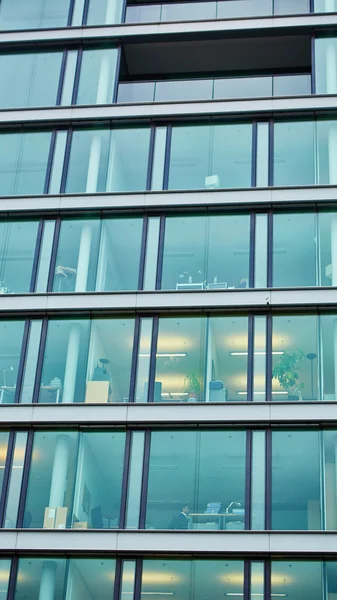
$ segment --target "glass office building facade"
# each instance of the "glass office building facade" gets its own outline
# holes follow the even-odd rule
[[[163,600],[206,600],[241,599],[337,600],[337,0],[0,0],[0,600]]]

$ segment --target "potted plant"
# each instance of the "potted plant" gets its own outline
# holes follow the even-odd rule
[[[199,401],[201,388],[200,381],[198,375],[194,373],[189,373],[185,378],[185,390],[188,394],[188,400],[193,399],[191,400]]]
[[[299,401],[303,400],[302,391],[306,385],[301,380],[301,376],[299,372],[304,357],[304,353],[300,350],[290,354],[285,353],[280,356],[279,360],[272,372],[272,377],[278,380],[283,389],[290,391],[292,395],[297,396]]]

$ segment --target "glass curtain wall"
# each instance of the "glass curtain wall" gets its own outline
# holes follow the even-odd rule
[[[334,600],[337,593],[337,562],[333,561],[322,562],[317,560],[288,560],[282,560],[272,561],[271,566],[271,597],[286,597],[290,600],[300,600],[304,598],[307,600]]]
[[[16,397],[16,391],[18,379],[20,361],[22,349],[25,321],[21,320],[0,320],[0,376],[1,380],[0,391],[0,404],[13,403]]]
[[[53,28],[60,27],[66,27],[68,22],[69,9],[70,5],[70,0],[58,0],[56,3],[55,0],[31,0],[28,2],[25,0],[2,0],[0,7],[0,29],[5,30],[28,29]]]
[[[88,291],[104,291],[137,290],[138,286],[141,252],[143,219],[139,217],[131,218],[77,219],[62,220],[58,248],[53,285],[53,291],[61,292]]]
[[[35,432],[23,524],[23,528],[64,529],[70,526],[74,529],[115,529],[119,527],[125,444],[125,432],[112,431],[108,432],[89,432],[81,433],[65,431]]]
[[[30,291],[31,282],[34,258],[36,249],[39,221],[32,221],[28,220],[16,221],[4,220],[0,222],[0,293],[4,294],[21,293]]]
[[[134,319],[112,319],[95,319],[91,321],[86,319],[71,320],[67,319],[57,319],[49,321],[39,394],[39,403],[67,403],[80,402],[93,403],[124,402],[129,401],[129,393],[132,357],[134,338]]]
[[[145,529],[202,530],[217,530],[244,529],[245,513],[246,433],[242,431],[216,431],[164,431],[152,432],[151,439],[146,518]]]

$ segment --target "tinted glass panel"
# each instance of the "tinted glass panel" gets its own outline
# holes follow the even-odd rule
[[[84,50],[82,57],[79,85],[76,104],[108,104],[112,103],[113,99],[114,88],[116,72],[116,64],[118,53],[116,48],[107,48],[106,49]]]
[[[25,133],[2,133],[0,136],[0,195],[12,195],[43,194],[45,181],[51,135],[51,132],[27,132]]]
[[[92,25],[115,24],[120,22],[123,5],[123,0],[90,0],[88,13],[87,20],[87,25]]]
[[[72,142],[66,189],[67,192],[102,192],[106,191],[119,192],[146,190],[150,133],[150,128],[136,129],[96,130],[84,130],[74,132]]]
[[[170,160],[169,189],[221,188],[234,187],[251,187],[252,128],[250,124],[231,125],[199,126],[192,126],[172,127],[172,139]]]
[[[7,54],[0,55],[0,77],[1,81],[0,94],[0,108],[32,107],[39,106],[52,106],[56,104],[62,57],[62,52],[51,52],[47,53],[35,53]]]
[[[337,91],[337,85],[336,70],[334,66],[336,64],[337,54],[337,38],[332,37],[328,38],[324,37],[315,39],[315,78],[316,94],[335,94]],[[323,5],[320,10],[323,12]]]
[[[169,529],[182,530],[193,529],[224,530],[244,528],[245,468],[245,432],[237,431],[228,432],[224,431],[163,431],[151,433],[151,444],[146,522],[146,529]]]
[[[321,530],[320,474],[320,462],[319,435],[318,431],[274,431],[272,435],[272,529],[287,530]]]
[[[314,122],[285,122],[275,123],[274,130],[275,141],[274,142],[274,185],[278,186],[289,185],[311,185],[315,184],[315,167],[314,144]]]
[[[272,0],[228,0],[224,1],[219,1],[217,14],[218,18],[241,18],[261,16],[272,14]]]
[[[0,7],[0,28],[8,30],[23,29],[49,28],[54,27],[64,27],[67,25],[70,0],[58,0],[56,3],[55,0],[30,0],[28,3],[27,0],[2,0]]]
[[[307,600],[322,600],[326,597],[323,593],[323,572],[322,574],[323,563],[316,561],[305,560],[307,561],[273,561],[271,571],[271,592],[272,596],[282,595],[286,594],[289,600],[300,600],[304,598]]]
[[[141,599],[145,600],[149,595],[158,596],[170,593],[182,600],[203,600],[208,596],[215,600],[222,600],[225,595],[243,595],[243,584],[244,578],[243,561],[213,560],[174,560],[170,559],[160,560],[152,560],[144,559],[143,564],[141,594]]]
[[[14,403],[15,398],[17,381],[20,358],[21,354],[24,329],[24,321],[0,321],[0,374],[1,378],[0,393],[0,403]]]
[[[30,287],[35,250],[38,227],[38,221],[0,221],[0,293],[4,294],[30,292]]]

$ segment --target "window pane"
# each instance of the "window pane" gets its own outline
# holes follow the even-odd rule
[[[241,98],[248,97],[246,98],[261,97],[270,97],[273,95],[272,88],[272,77],[239,77],[235,78],[214,79],[214,99],[231,98]],[[244,0],[240,0],[240,4],[244,2]],[[225,3],[230,5],[230,1]]]
[[[1,559],[0,562],[1,584],[0,594],[0,598],[1,600],[5,600],[7,599],[7,595],[9,580],[11,564],[11,560],[9,559]]]
[[[169,189],[225,188],[234,187],[251,187],[252,136],[252,124],[229,125],[199,126],[181,126],[173,127],[172,132],[169,181]]]
[[[244,529],[245,495],[245,431],[161,431],[152,433],[151,442],[147,506],[146,529],[167,529],[184,530],[188,529],[215,530]]]
[[[281,530],[321,530],[320,468],[319,431],[274,431],[272,435],[272,529]]]
[[[134,597],[135,574],[136,568],[136,560],[123,560],[122,567],[122,575],[120,600],[130,600],[130,594],[133,599]]]
[[[88,13],[87,20],[87,25],[94,25],[115,24],[120,23],[123,4],[123,0],[90,0]]]
[[[105,558],[73,558],[68,560],[69,568],[67,579],[67,593],[66,597],[73,600],[83,599],[84,600],[111,600],[113,597],[113,593],[115,577],[115,567],[116,563],[115,559]]]
[[[116,72],[116,65],[118,53],[116,48],[104,48],[106,49],[85,50],[83,51],[80,76],[78,93],[77,97],[76,104],[110,104],[113,100],[113,96]]]
[[[155,102],[165,102],[195,100],[212,99],[212,94],[213,82],[211,79],[207,80],[205,79],[195,80],[189,79],[191,80],[165,81],[157,81],[155,85]]]
[[[337,378],[336,374],[337,354],[337,315],[320,315],[321,335],[321,353],[322,389],[322,399],[328,401],[335,401],[337,390]]]
[[[322,38],[315,38],[315,74],[316,94],[335,94],[337,91],[337,76],[336,72],[337,56],[337,38]]]
[[[319,241],[318,245],[319,253],[320,285],[326,286],[337,285],[337,264],[335,260],[337,249],[335,246],[337,239],[337,213],[328,211],[330,212],[319,212],[318,217]]]
[[[218,18],[241,18],[272,15],[272,0],[227,0],[218,2]]]
[[[317,233],[316,230],[316,213],[294,213],[292,214],[275,214],[273,218],[273,287],[280,287],[317,286],[316,263]]]
[[[170,401],[188,401],[195,402],[204,401],[205,352],[206,334],[206,318],[193,318],[183,317],[181,318],[161,318],[159,324],[154,395],[153,402]],[[145,382],[145,390],[147,390],[147,382]]]
[[[20,558],[19,561],[14,600],[45,598],[53,598],[53,600],[62,600],[64,597],[64,584],[66,559],[62,558],[49,558]]]
[[[5,517],[4,518],[4,528],[15,528],[17,524],[17,519],[23,473],[23,469],[26,449],[27,432],[17,432],[15,436],[15,443],[13,459],[11,467],[8,492],[7,493]]]
[[[125,443],[125,432],[90,432],[81,434],[81,440],[77,470],[76,488],[74,502],[72,525],[74,529],[117,529],[119,524]]]
[[[307,561],[273,561],[271,564],[271,592],[272,596],[282,595],[286,594],[289,600],[301,600],[302,598],[320,600],[324,598],[323,594],[322,567],[323,563],[316,561],[305,560]]]
[[[7,54],[0,55],[0,77],[2,83],[0,89],[0,109],[10,108],[43,106],[54,106],[56,103],[62,57],[62,52],[49,52],[47,53],[35,53]]]
[[[100,245],[100,252],[98,264],[96,290],[101,291],[138,290],[138,284],[140,264],[143,223],[143,218],[112,218],[102,220],[102,229]]]
[[[40,345],[42,325],[42,320],[37,320],[33,319],[30,323],[29,335],[28,337],[24,368],[23,373],[20,402],[23,403],[32,403],[33,397],[37,366],[38,357]]]
[[[286,96],[311,95],[311,75],[288,75],[286,76],[277,76],[273,78],[274,91],[273,96]]]
[[[300,122],[279,122],[274,124],[274,186],[311,185],[315,184],[314,140],[314,122],[298,121]]]
[[[14,403],[19,365],[22,348],[23,337],[25,321],[0,321],[0,372],[1,376],[0,395],[0,404],[7,403]]]
[[[76,461],[78,433],[69,431],[61,432],[48,431],[50,432],[35,432],[34,437],[32,460],[30,467],[28,486],[23,525],[24,528],[65,529],[70,525],[71,517],[69,510],[72,505],[74,489],[74,480],[76,472]]]
[[[28,3],[27,0],[2,0],[0,8],[0,28],[5,30],[26,29],[46,28],[57,27],[65,27],[67,24],[70,0],[58,0],[56,3],[55,0],[30,0]]]
[[[161,8],[161,21],[200,20],[214,19],[216,16],[216,2],[210,1],[206,2],[187,3],[167,4],[163,4]]]
[[[142,190],[146,189],[150,135],[150,128],[136,129],[96,130],[83,130],[74,132],[72,142],[66,188],[66,192],[85,192],[89,193],[109,191],[114,192],[121,192]]]
[[[30,287],[35,250],[36,246],[38,226],[38,221],[27,221],[0,221],[0,293],[4,294],[30,292]]]
[[[132,433],[131,454],[129,467],[127,496],[126,519],[126,529],[137,529],[139,526],[139,521],[143,472],[143,462],[144,452],[145,434],[141,431],[133,431]]]
[[[9,434],[8,432],[0,432],[0,492],[1,494],[4,478],[5,466],[7,457]]]
[[[272,385],[272,400],[281,401],[318,400],[320,396],[318,388],[318,368],[317,317],[313,315],[304,315],[296,316],[278,316],[273,318],[272,365],[273,369],[272,374],[273,378]]]
[[[277,15],[300,14],[310,13],[310,0],[275,0],[274,9],[274,14]]]
[[[323,453],[324,461],[324,472],[323,476],[325,505],[324,528],[328,530],[337,530],[337,516],[336,493],[337,454],[336,441],[336,430],[328,430],[323,432],[324,454]]]
[[[246,215],[217,215],[212,217],[200,216],[166,217],[162,283],[162,289],[175,289],[179,290],[190,289],[198,289],[239,288],[247,288],[249,283],[249,259],[250,217]]]
[[[222,600],[224,596],[243,596],[244,567],[243,561],[235,560],[176,560],[168,559],[164,561],[156,559],[150,560],[146,558],[143,562],[141,593],[141,599],[145,600],[150,595],[173,595],[182,600],[203,600],[208,597],[217,600]]]
[[[64,219],[61,223],[60,235],[59,239],[54,278],[53,291],[56,292],[91,291],[95,289],[95,280],[97,264],[97,258],[99,239],[101,221],[97,219]]]
[[[27,132],[25,133],[0,133],[0,187],[2,195],[12,195],[43,194],[45,181],[51,135],[51,132]]]
[[[316,122],[317,130],[317,183],[321,185],[330,184],[336,185],[337,182],[335,165],[337,154],[337,121],[331,121],[321,120]]]
[[[235,401],[243,401],[247,400],[247,377],[248,355],[248,317],[211,317],[208,322],[209,326],[208,332],[207,353],[207,378],[208,388],[206,391],[206,401],[214,402]]]

